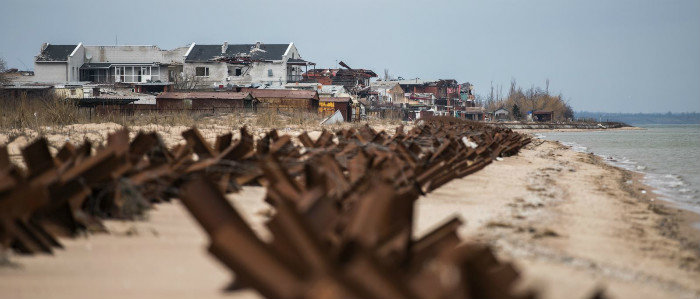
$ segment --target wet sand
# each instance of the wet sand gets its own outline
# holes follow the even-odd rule
[[[602,286],[612,298],[692,298],[700,296],[700,259],[697,251],[699,235],[686,224],[694,216],[655,199],[647,186],[640,183],[638,175],[607,165],[595,156],[576,152],[555,142],[537,140],[517,156],[505,158],[472,175],[451,182],[418,200],[416,230],[419,235],[453,215],[459,215],[465,222],[460,232],[464,238],[492,244],[500,258],[515,261],[523,273],[522,287],[535,287],[546,298],[583,298]],[[259,298],[253,290],[226,295],[221,290],[231,281],[231,273],[206,253],[207,240],[202,230],[177,201],[157,205],[146,220],[133,222],[107,221],[110,233],[62,241],[67,248],[49,256],[9,256],[10,263],[0,266],[0,298],[217,298]],[[264,188],[248,187],[241,193],[229,195],[230,199],[261,235],[266,233],[262,224],[267,207],[263,200]]]

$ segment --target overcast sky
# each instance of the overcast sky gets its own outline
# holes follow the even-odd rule
[[[341,60],[356,68],[369,68],[380,74],[387,68],[393,76],[428,79],[451,78],[475,84],[477,93],[487,94],[491,84],[502,86],[505,94],[512,78],[525,87],[533,85],[544,86],[546,78],[550,80],[550,91],[563,93],[575,110],[614,112],[675,112],[700,111],[700,0],[668,1],[630,0],[611,1],[507,0],[461,1],[332,1],[328,0],[312,1],[130,1],[76,1],[3,0],[0,4],[0,54],[10,67],[33,68],[33,57],[38,54],[42,42],[57,44],[115,44],[115,36],[119,44],[154,44],[167,49],[192,43],[251,43],[257,41],[268,43],[295,43],[303,58],[317,63],[319,67],[329,67]]]

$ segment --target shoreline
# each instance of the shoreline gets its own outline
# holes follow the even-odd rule
[[[522,286],[535,288],[544,298],[585,298],[600,288],[609,296],[619,298],[700,297],[700,252],[688,249],[700,236],[691,233],[685,223],[695,218],[686,211],[675,209],[655,196],[640,180],[641,175],[609,164],[598,156],[577,152],[555,141],[535,140],[517,155],[504,158],[469,176],[454,180],[419,199],[416,204],[416,237],[455,214],[466,222],[459,232],[467,240],[491,244],[498,256],[515,262],[522,275]],[[105,221],[110,233],[61,240],[67,248],[51,256],[10,256],[11,265],[0,266],[0,291],[12,298],[71,298],[82,297],[123,298],[129,296],[156,298],[261,298],[254,292],[223,293],[222,289],[230,282],[231,273],[206,252],[207,237],[178,201],[156,205],[144,221]],[[265,192],[263,187],[245,187],[241,192],[228,195],[229,199],[258,233],[266,235],[264,224],[269,208],[263,200]]]
[[[601,129],[603,128],[583,129],[572,129],[568,128],[552,129],[538,129],[540,128],[534,129],[524,128],[512,129],[515,131],[521,133],[535,133],[558,132],[577,132],[600,131],[623,131],[646,130],[645,128],[633,126],[623,126],[625,127]]]
[[[694,298],[700,296],[700,287],[696,283],[700,278],[700,236],[690,224],[698,216],[693,213],[673,207],[665,201],[659,200],[641,180],[641,175],[609,164],[595,155],[577,152],[555,141],[536,140],[518,155],[493,164],[477,173],[451,183],[425,197],[425,201],[419,203],[419,215],[436,213],[447,214],[457,212],[468,222],[463,232],[468,238],[491,244],[499,256],[516,262],[523,274],[523,286],[536,287],[545,298],[585,298],[602,288],[607,296],[617,298]],[[426,220],[421,216],[418,221],[419,228]]]
[[[700,211],[696,208],[685,206],[683,203],[677,202],[670,198],[664,198],[662,194],[657,191],[659,188],[651,186],[646,182],[651,174],[640,170],[636,170],[626,169],[621,166],[614,164],[615,160],[610,161],[604,158],[604,155],[594,153],[594,155],[600,159],[600,162],[606,165],[614,167],[634,174],[636,180],[641,184],[647,186],[646,189],[654,199],[666,204],[671,208],[680,210],[688,213],[688,217],[687,224],[697,231],[695,232],[700,234]],[[622,128],[602,129],[596,129],[592,130],[584,129],[560,129],[538,130],[516,130],[518,133],[529,134],[532,138],[536,138],[542,140],[547,140],[532,134],[555,132],[578,132],[601,131],[613,131],[646,130],[645,128],[637,127],[620,127]],[[554,141],[577,152],[587,154],[591,154],[584,145],[585,150],[581,150],[575,149],[571,146],[558,141]],[[584,146],[579,144],[575,144],[579,146]],[[700,250],[700,245],[698,247]]]
[[[595,163],[603,167],[608,167],[622,173],[630,178],[634,183],[630,185],[637,188],[630,188],[626,190],[632,196],[641,198],[645,198],[649,205],[649,209],[660,215],[672,215],[673,221],[668,224],[664,223],[659,225],[659,228],[666,232],[664,233],[683,243],[686,248],[697,252],[700,257],[700,230],[696,226],[700,221],[700,214],[692,210],[684,208],[678,203],[664,198],[655,191],[657,189],[645,183],[644,180],[646,173],[638,171],[628,170],[612,164],[601,157],[595,155]],[[642,189],[647,193],[641,193]],[[557,141],[549,141],[552,142],[561,143]],[[568,148],[572,147],[561,145]],[[587,156],[592,154],[585,153]]]

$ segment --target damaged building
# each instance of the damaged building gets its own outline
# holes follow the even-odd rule
[[[348,65],[341,61],[340,65],[344,67],[343,69],[312,69],[302,75],[305,82],[317,82],[323,85],[341,85],[351,92],[356,92],[364,88],[369,86],[371,78],[377,77],[376,73],[370,70],[364,69],[354,69],[349,67]]]
[[[35,71],[34,82],[56,83],[75,82],[88,82],[102,84],[122,83],[137,87],[138,90],[152,91],[167,90],[164,86],[175,84],[182,85],[181,89],[211,88],[258,85],[281,86],[289,82],[300,82],[303,78],[302,74],[314,63],[303,60],[294,44],[264,44],[259,42],[254,44],[229,44],[225,42],[219,45],[202,45],[193,43],[188,46],[169,50],[163,50],[156,46],[123,45],[107,46],[90,46],[83,43],[64,45],[43,44],[39,54],[35,58]],[[151,86],[161,86],[156,89]]]
[[[75,45],[55,45],[44,43],[35,59],[35,76],[34,81],[52,83],[79,82],[87,82],[103,84],[124,83],[136,85],[150,83],[149,85],[161,85],[160,89],[169,83],[174,81],[176,76],[181,72],[187,47],[183,47],[172,50],[163,50],[155,46],[139,46],[127,45],[105,46],[91,46],[80,43]]]
[[[302,80],[302,75],[312,63],[302,59],[294,43],[284,44],[265,44],[260,42],[253,44],[229,44],[225,41],[223,44],[209,45],[192,44],[185,55],[184,77],[193,79],[200,86],[212,87],[247,86],[258,84],[272,86],[282,86],[290,82],[298,82]]]

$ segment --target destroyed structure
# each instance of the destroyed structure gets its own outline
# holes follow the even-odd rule
[[[85,45],[81,43],[66,45],[43,44],[35,60],[35,72],[16,72],[10,83],[3,86],[3,92],[22,99],[39,94],[53,94],[61,98],[79,101],[84,98],[95,99],[95,103],[101,103],[99,99],[126,98],[134,100],[119,106],[118,111],[149,110],[154,111],[191,110],[230,111],[236,109],[258,110],[263,109],[314,111],[324,117],[339,111],[345,121],[360,121],[369,116],[396,117],[406,120],[413,120],[430,116],[450,116],[473,120],[495,120],[493,112],[489,113],[475,101],[473,92],[474,86],[468,82],[460,84],[454,79],[427,80],[418,78],[409,80],[377,79],[377,74],[373,70],[352,67],[340,60],[338,68],[317,68],[315,63],[303,59],[294,43],[270,44],[259,42],[248,44],[223,44],[192,44],[169,50],[150,45]],[[553,121],[551,115],[540,113],[531,116],[532,121]]]

